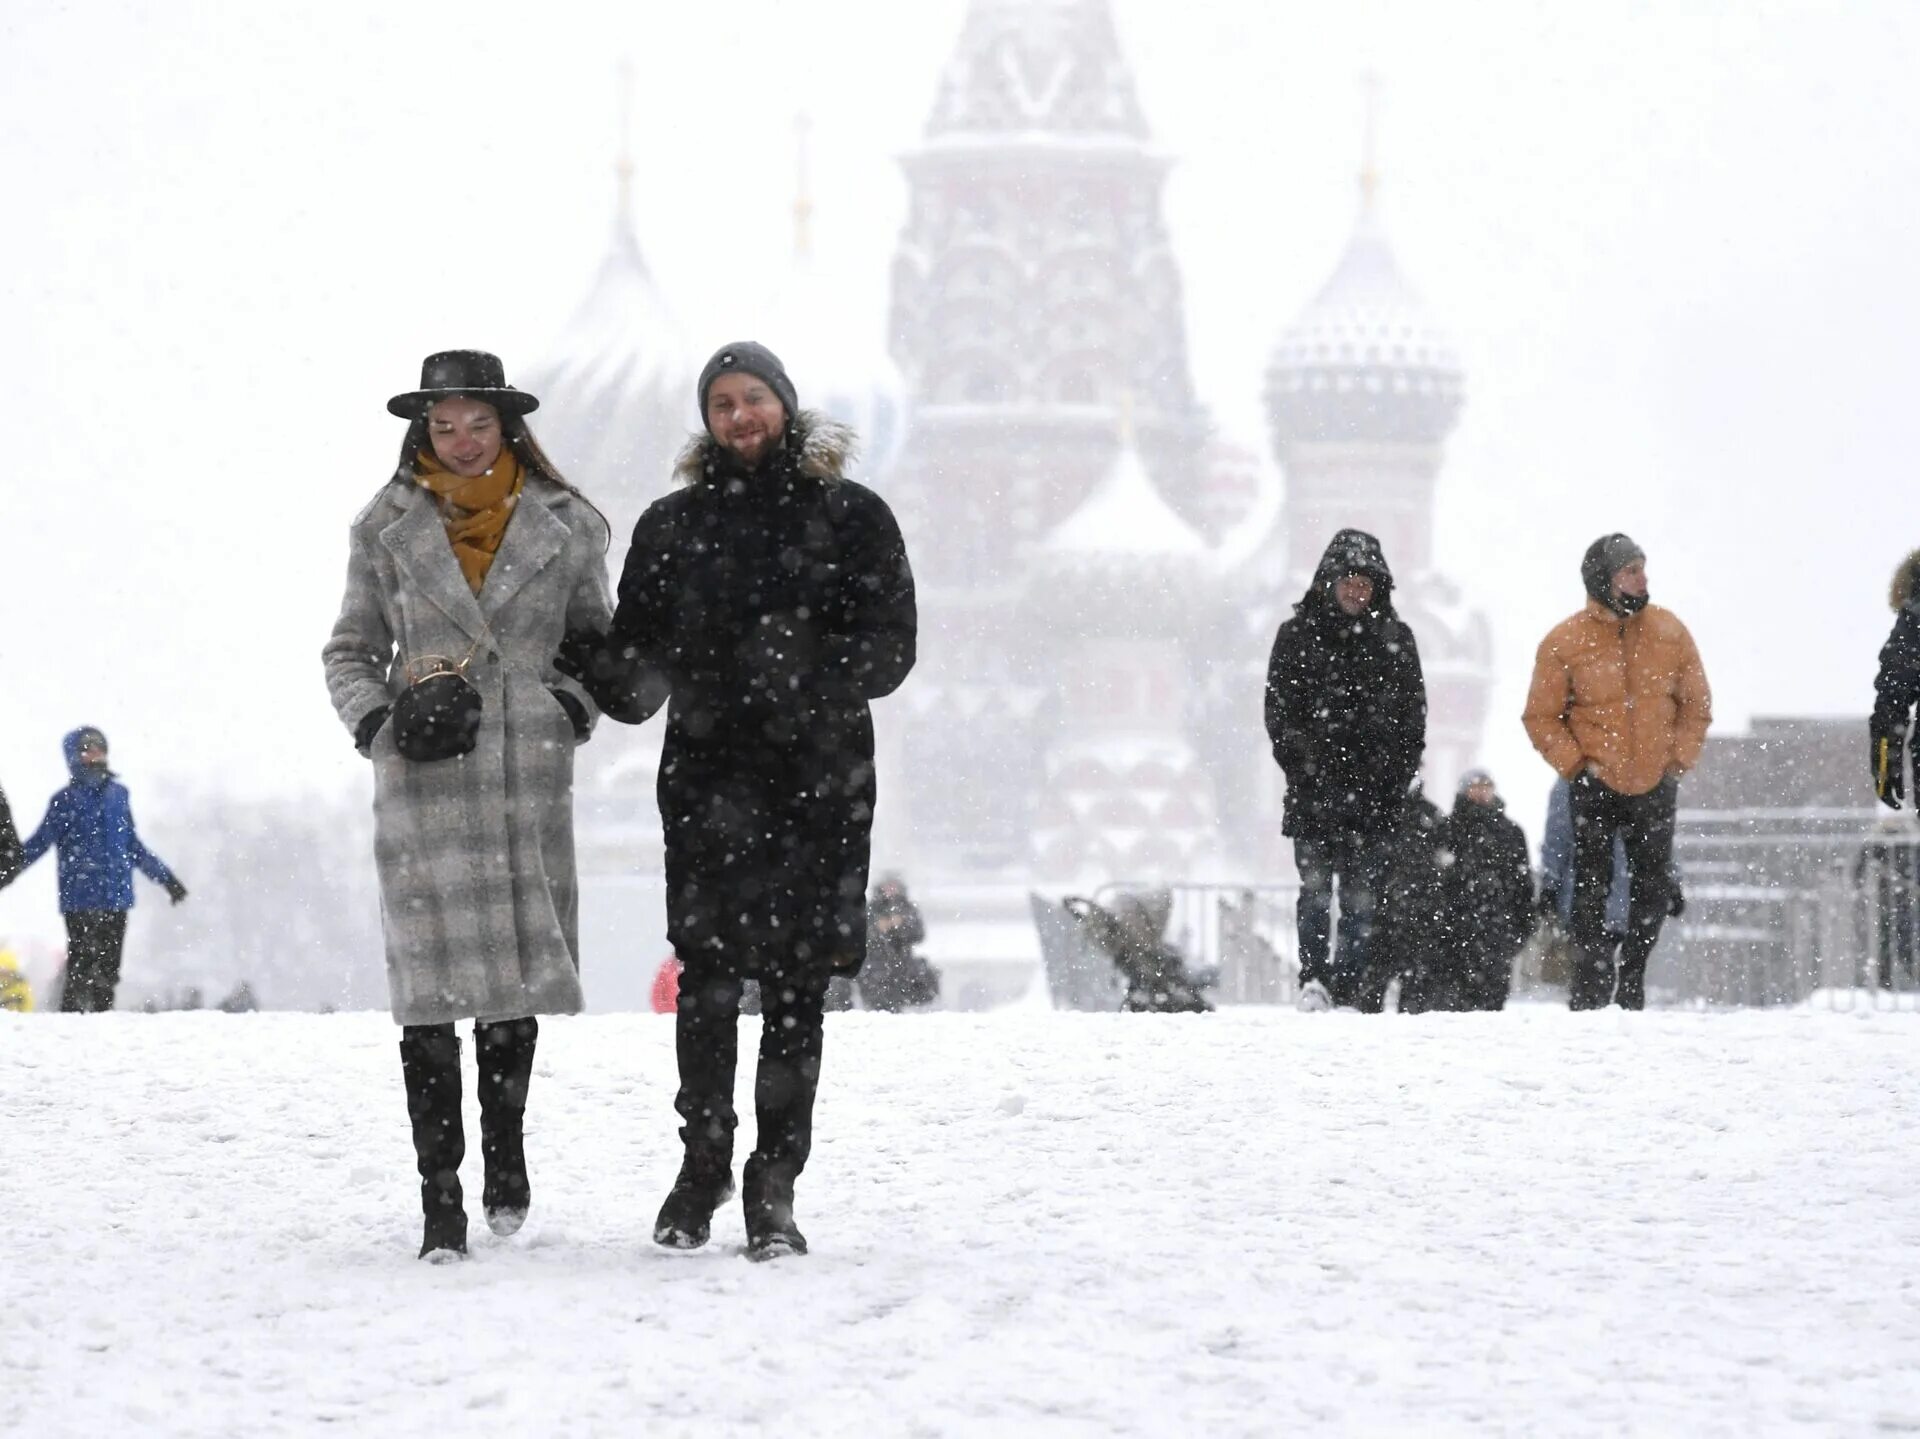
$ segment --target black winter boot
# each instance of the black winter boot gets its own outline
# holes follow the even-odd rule
[[[424,1226],[420,1257],[440,1264],[465,1255],[467,1222],[458,1170],[464,1154],[460,1085],[460,1042],[448,1026],[405,1027],[400,1050],[421,1189]]]
[[[807,1253],[807,1242],[793,1219],[794,1173],[791,1167],[767,1160],[757,1153],[748,1158],[743,1175],[743,1199],[747,1243],[746,1256],[749,1260],[762,1261],[790,1255]]]
[[[530,1187],[523,1145],[523,1121],[538,1030],[537,1020],[530,1017],[475,1026],[484,1173],[483,1206],[489,1230],[499,1236],[511,1236],[523,1226],[530,1203]]]
[[[688,1145],[676,1179],[657,1216],[653,1233],[654,1241],[668,1248],[694,1250],[708,1243],[712,1216],[734,1193],[729,1151],[708,1145]]]

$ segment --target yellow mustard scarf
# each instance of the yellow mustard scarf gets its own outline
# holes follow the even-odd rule
[[[438,498],[443,521],[456,559],[472,591],[478,595],[513,514],[524,483],[524,471],[512,449],[504,444],[494,465],[480,476],[467,478],[446,469],[429,450],[417,453],[414,468],[416,481]]]

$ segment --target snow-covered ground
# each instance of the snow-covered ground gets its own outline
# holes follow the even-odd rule
[[[1909,1432],[1920,1417],[1920,1015],[1878,1012],[1583,1015],[1530,1007],[1498,1016],[1366,1017],[1243,1011],[1206,1017],[833,1015],[815,1155],[799,1194],[813,1255],[759,1267],[742,1262],[737,1207],[692,1256],[656,1249],[648,1227],[673,1170],[670,1021],[646,1015],[545,1022],[529,1124],[536,1210],[519,1238],[495,1241],[478,1221],[479,1159],[468,1069],[471,1262],[447,1269],[416,1263],[417,1205],[393,1028],[383,1015],[0,1016],[0,1322],[6,1337],[0,1432],[33,1436],[219,1434],[1292,1434],[1307,1433],[1712,1434]]]

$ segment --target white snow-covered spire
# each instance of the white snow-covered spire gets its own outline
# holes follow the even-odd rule
[[[1134,439],[1129,406],[1122,406],[1120,443],[1107,474],[1078,507],[1043,540],[1043,549],[1051,556],[1125,560],[1199,560],[1210,552],[1206,540],[1164,500],[1150,477]]]
[[[816,211],[811,174],[811,119],[803,113],[795,117],[795,178],[792,250],[787,267],[774,290],[748,318],[753,335],[781,357],[805,408],[817,410],[853,427],[860,436],[864,479],[884,476],[904,434],[906,387],[897,367],[887,353],[877,314],[871,324],[862,324],[862,311],[850,308],[845,298],[858,288],[852,277],[828,272],[817,253],[813,223]]]
[[[615,167],[616,193],[611,244],[592,283],[541,363],[530,372],[529,387],[542,399],[534,429],[560,469],[606,509],[621,534],[644,503],[667,488],[673,455],[697,420],[693,395],[698,362],[688,338],[646,262],[637,237],[633,211],[634,165],[626,136],[630,69],[622,66],[622,135]]]

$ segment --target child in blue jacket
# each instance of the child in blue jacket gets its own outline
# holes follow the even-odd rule
[[[68,956],[61,1008],[65,1012],[98,1012],[112,1009],[120,971],[128,911],[134,903],[132,876],[134,867],[165,888],[175,905],[185,898],[188,891],[167,866],[142,844],[135,830],[128,792],[107,767],[107,741],[99,729],[85,726],[64,736],[63,749],[73,780],[53,796],[43,822],[22,846],[19,868],[24,870],[51,848],[57,848],[59,902],[69,935]]]

